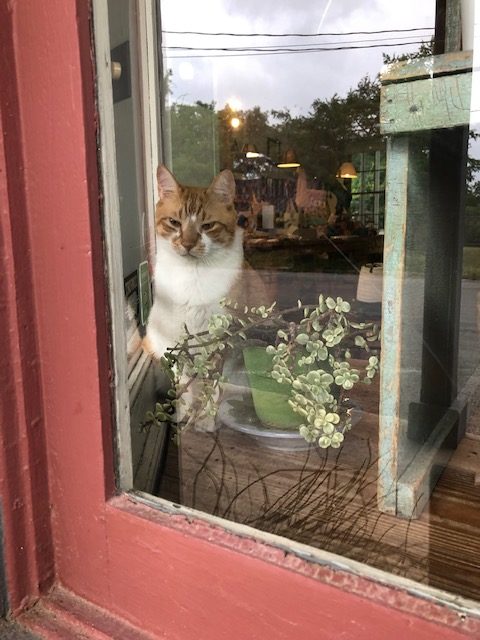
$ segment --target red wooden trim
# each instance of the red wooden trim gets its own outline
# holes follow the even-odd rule
[[[236,535],[220,525],[211,523],[204,519],[193,519],[184,515],[177,515],[158,510],[153,510],[141,502],[137,502],[135,495],[123,495],[109,501],[107,511],[113,519],[118,520],[117,510],[121,510],[126,518],[131,516],[136,528],[140,526],[140,518],[157,527],[171,529],[186,536],[193,536],[197,539],[274,565],[284,570],[294,572],[344,592],[347,599],[351,595],[356,595],[372,601],[384,607],[393,609],[456,629],[463,633],[471,634],[475,638],[480,637],[480,617],[466,617],[457,610],[439,602],[432,596],[420,593],[421,589],[415,582],[405,580],[404,588],[392,586],[388,583],[388,573],[377,571],[378,579],[368,578],[360,563],[351,563],[352,569],[346,569],[341,557],[326,553],[323,562],[314,559],[306,560],[288,550],[288,541],[277,537],[275,543],[266,542],[253,534]],[[215,561],[215,553],[212,549],[210,560],[212,568]],[[161,550],[151,545],[152,554]],[[230,559],[233,568],[234,556]],[[456,599],[452,595],[451,603]],[[309,547],[304,547],[307,554]]]
[[[220,574],[216,573],[217,563],[209,565],[210,549],[182,562],[181,553],[175,541],[177,566],[196,564],[188,569],[189,577],[183,588],[166,581],[163,570],[158,574],[156,587],[138,597],[127,579],[123,579],[116,594],[118,601],[113,611],[96,607],[63,589],[57,589],[34,608],[19,618],[20,622],[46,639],[65,640],[79,636],[96,640],[123,638],[130,640],[149,640],[155,638],[193,638],[213,640],[255,638],[274,638],[278,640],[336,640],[340,637],[373,640],[402,640],[406,638],[418,640],[465,640],[470,637],[478,638],[478,634],[465,634],[451,628],[420,619],[406,612],[397,611],[316,581],[306,581],[302,576],[288,575],[282,569],[264,564],[258,559],[249,559],[236,569],[233,581],[229,553],[224,551],[224,567]],[[124,620],[125,609],[121,609],[122,616],[115,615],[115,609],[133,600],[139,605],[135,627]],[[151,566],[151,550],[145,546],[143,555],[148,556],[147,566]],[[168,540],[164,555],[172,553]],[[143,572],[140,565],[136,573]]]
[[[56,580],[77,595],[59,606],[56,590],[35,611],[37,623],[49,637],[61,637],[52,626],[61,618],[64,632],[92,627],[100,638],[98,611],[83,603],[82,614],[74,606],[78,596],[149,633],[175,638],[241,638],[310,639],[347,637],[379,639],[412,638],[450,640],[478,636],[478,621],[454,616],[417,598],[403,601],[404,594],[353,575],[308,563],[288,553],[199,522],[188,523],[133,504],[124,496],[108,502],[113,493],[113,451],[109,389],[108,340],[98,195],[95,121],[87,3],[77,0],[55,0],[45,3],[31,1],[1,4],[10,31],[0,19],[0,41],[14,59],[16,83],[10,79],[7,84],[16,101],[15,112],[19,128],[7,121],[5,131],[18,137],[12,162],[22,170],[8,193],[8,206],[5,210],[5,180],[1,181],[2,229],[7,231],[7,279],[0,284],[0,302],[8,315],[7,331],[9,366],[0,393],[10,421],[2,423],[1,488],[6,509],[10,596],[17,607],[24,597],[47,591],[54,566]],[[39,469],[42,459],[48,469],[48,487]],[[37,437],[28,415],[40,417]],[[19,495],[21,508],[15,511],[12,497]],[[34,363],[30,362],[25,346],[31,346]],[[422,619],[437,616],[443,625]],[[18,294],[22,298],[16,308],[13,302]],[[51,513],[51,536],[46,524]],[[22,255],[28,267],[22,272]]]
[[[108,566],[106,533],[103,513],[106,497],[113,493],[113,449],[110,410],[110,382],[104,278],[96,157],[96,128],[89,25],[90,14],[87,2],[69,0],[53,0],[48,3],[29,2],[12,4],[14,15],[19,111],[23,132],[23,151],[33,285],[35,294],[39,357],[41,363],[50,496],[52,507],[52,532],[57,580],[74,573],[77,592],[100,602],[107,596]],[[37,537],[37,545],[44,542]]]
[[[61,588],[56,588],[48,597],[41,600],[38,605],[20,617],[19,621],[33,632],[40,634],[42,638],[59,640],[60,639],[70,640],[74,637],[89,638],[93,640],[110,640],[114,638],[124,638],[128,640],[153,640],[155,636],[139,629],[114,616],[104,609],[101,609]]]
[[[2,428],[0,432],[0,483],[4,532],[4,552],[9,590],[9,606],[14,611],[35,599],[43,589],[49,588],[53,579],[53,553],[50,521],[42,395],[41,390],[36,328],[34,323],[35,307],[32,282],[33,278],[27,232],[27,212],[23,172],[24,166],[21,141],[23,133],[19,115],[18,88],[16,83],[13,15],[7,3],[0,3],[0,120],[4,134],[0,140],[0,332],[2,344],[0,374],[0,411]]]

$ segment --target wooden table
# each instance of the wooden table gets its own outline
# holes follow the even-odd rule
[[[360,266],[374,259],[378,260],[383,251],[383,235],[361,236],[347,236],[291,237],[279,234],[269,235],[261,233],[262,235],[247,236],[244,245],[246,258],[256,268],[262,268],[275,267],[281,269],[307,271],[311,270],[320,271],[328,268],[328,261],[335,261],[335,267],[341,271],[355,271]],[[339,267],[338,261],[342,261],[344,265]]]

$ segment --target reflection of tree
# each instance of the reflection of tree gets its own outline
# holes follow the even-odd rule
[[[392,54],[392,55],[384,53],[382,54],[383,62],[385,65],[408,60],[412,60],[433,55],[433,41],[429,41],[421,44],[418,51],[412,53],[396,54]]]
[[[316,175],[324,179],[334,176],[340,162],[345,159],[353,142],[361,138],[373,138],[378,136],[380,90],[378,79],[373,80],[366,76],[360,80],[356,88],[350,90],[345,98],[335,95],[330,100],[322,100],[318,99],[313,102],[310,114],[302,119],[304,128],[304,134],[301,138],[301,148],[297,147],[307,174]]]
[[[333,179],[339,163],[347,158],[358,140],[379,139],[379,119],[380,87],[379,78],[372,79],[367,75],[360,79],[356,87],[349,90],[345,97],[335,94],[330,99],[315,99],[308,114],[294,117],[289,110],[262,110],[260,106],[235,112],[227,105],[219,110],[214,103],[196,102],[192,104],[173,103],[169,108],[173,155],[173,170],[182,182],[193,184],[208,184],[215,173],[224,168],[231,168],[264,174],[267,166],[264,160],[245,162],[241,154],[242,146],[247,142],[255,145],[260,152],[266,155],[268,139],[278,141],[274,154],[293,146],[308,175],[326,181]],[[480,161],[469,156],[467,166],[468,202],[470,206],[480,206],[480,183],[479,179]],[[417,52],[398,55],[383,54],[383,63],[388,64],[432,55],[432,43],[423,43]],[[230,123],[233,115],[237,115],[242,122],[238,130],[233,130]],[[168,93],[173,79],[169,73],[165,79]],[[272,162],[277,162],[280,158],[274,157]]]
[[[344,158],[350,144],[354,140],[378,135],[379,82],[366,76],[343,98],[337,95],[327,100],[315,100],[308,115],[293,117],[288,110],[274,111],[264,111],[258,106],[234,113],[229,106],[216,110],[214,103],[206,104],[198,101],[194,104],[188,105],[174,103],[170,109],[173,157],[173,170],[182,181],[192,184],[207,184],[213,176],[214,172],[226,167],[241,170],[243,165],[251,171],[265,172],[265,159],[245,163],[241,156],[241,149],[246,142],[256,145],[260,153],[267,155],[267,141],[273,139],[279,143],[275,145],[275,156],[290,146],[294,147],[308,175],[328,179],[334,176],[339,162]],[[231,128],[231,119],[234,114],[241,120],[241,125],[236,131]],[[272,162],[277,162],[280,158],[274,157]]]
[[[260,153],[265,154],[266,150],[267,138],[273,134],[275,130],[269,123],[269,111],[262,111],[260,107],[256,106],[251,109],[235,112],[240,119],[241,125],[237,131],[233,131],[230,125],[232,111],[228,105],[217,111],[218,120],[220,149],[220,165],[224,168],[226,167],[233,168],[242,160],[241,151],[244,144],[249,143],[255,145]],[[262,161],[258,160],[259,161],[247,163],[250,168],[258,164],[258,169],[261,169]]]
[[[217,117],[213,103],[208,104],[198,101],[194,104],[189,105],[174,103],[170,108],[170,115],[173,158],[173,170],[178,179],[185,184],[194,185],[207,185],[219,168],[215,160],[218,154]]]

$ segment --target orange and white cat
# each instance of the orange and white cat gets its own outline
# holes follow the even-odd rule
[[[243,231],[237,224],[237,218],[234,206],[235,184],[232,172],[226,170],[217,175],[208,188],[187,187],[180,185],[166,167],[162,165],[157,170],[158,198],[155,221],[157,240],[154,279],[153,305],[149,315],[146,333],[143,344],[146,351],[158,359],[182,337],[185,324],[190,333],[197,333],[206,329],[211,315],[221,311],[220,300],[231,295],[234,287],[240,285],[243,266]]]

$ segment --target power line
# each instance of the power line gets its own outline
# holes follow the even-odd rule
[[[253,52],[249,50],[247,52],[237,53],[213,54],[199,55],[167,56],[168,59],[207,58],[218,58],[258,56],[311,53],[347,50],[353,50],[390,47],[400,47],[410,45],[425,44],[424,40],[407,42],[386,43],[361,46],[318,47],[306,49],[283,49]],[[189,50],[189,47],[179,47],[176,49]],[[230,49],[216,49],[219,50],[230,51]]]
[[[185,31],[166,30],[162,30],[162,33],[166,34],[189,35],[218,36],[247,37],[294,37],[339,36],[366,35],[370,35],[388,33],[399,33],[423,31],[434,31],[434,27],[415,27],[417,28],[363,31],[341,32],[307,33],[244,33],[222,32]]]
[[[318,48],[318,47],[365,43],[369,43],[388,42],[392,40],[392,36],[387,38],[378,38],[362,40],[360,39],[321,43],[321,46],[317,43],[305,43],[289,44],[284,46],[278,45],[258,45],[234,47],[192,47],[176,45],[166,45],[162,47],[165,50],[178,50],[201,51],[248,51],[281,50],[286,50],[290,51],[294,48],[305,47]],[[408,40],[419,36],[415,35],[398,37],[397,36],[396,41],[403,40]],[[405,44],[413,44],[410,42],[405,42]]]

